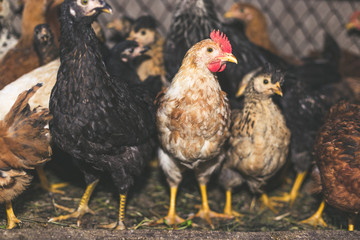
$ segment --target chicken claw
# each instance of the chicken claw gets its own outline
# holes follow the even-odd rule
[[[119,214],[119,220],[116,222],[110,224],[102,225],[98,226],[101,228],[116,230],[126,230],[126,227],[124,222],[125,218],[125,208],[127,195],[125,194],[120,194]]]
[[[278,213],[278,210],[274,208],[277,207],[282,206],[282,204],[281,203],[277,203],[271,200],[267,195],[267,194],[264,193],[262,194],[260,199],[262,204],[261,203],[261,208],[265,207],[264,206],[268,208],[273,212],[276,214]]]
[[[151,224],[151,225],[155,225],[162,224],[165,222],[165,224],[170,225],[176,225],[186,221],[186,220],[180,217],[176,214],[175,205],[176,201],[177,187],[171,187],[170,190],[170,205],[168,213],[168,215],[162,218]]]
[[[21,222],[15,215],[13,211],[12,205],[11,201],[5,203],[6,207],[7,219],[7,229],[12,229],[20,224]]]
[[[291,193],[283,193],[283,195],[281,196],[273,197],[269,198],[274,201],[285,202],[289,202],[290,206],[291,207],[295,201],[299,193],[299,190],[304,180],[307,173],[307,171],[299,173],[298,172],[296,179],[290,192]]]
[[[46,191],[53,193],[64,194],[65,192],[63,191],[57,189],[62,188],[68,185],[68,183],[67,183],[49,184],[49,183],[43,168],[42,166],[39,166],[35,168],[39,177],[41,187]]]
[[[94,214],[94,210],[93,212],[88,206],[88,204],[90,197],[98,182],[98,180],[97,180],[92,183],[88,185],[82,197],[79,205],[77,210],[71,214],[63,215],[49,219],[49,222],[53,222],[65,220],[71,218],[76,218],[77,220],[77,226],[80,226],[81,220],[82,217],[87,213]],[[59,205],[55,205],[58,207],[66,211],[70,211],[73,210]]]
[[[299,223],[304,224],[312,225],[314,227],[318,226],[327,227],[327,225],[325,221],[324,221],[322,217],[322,213],[324,209],[325,205],[325,201],[323,200],[320,205],[318,209],[314,215],[309,218],[304,220]]]
[[[210,225],[213,230],[214,228],[214,226],[212,222],[211,218],[219,218],[232,219],[233,217],[226,214],[217,213],[211,210],[210,210],[208,202],[206,189],[206,185],[202,184],[200,184],[200,188],[202,197],[202,205],[198,213],[190,218],[191,219],[195,217],[199,217],[206,220]]]
[[[224,210],[224,214],[229,216],[238,217],[236,218],[241,217],[245,216],[244,215],[237,212],[233,210],[232,209],[231,204],[232,202],[231,197],[232,195],[231,190],[227,190],[226,193],[226,202]]]

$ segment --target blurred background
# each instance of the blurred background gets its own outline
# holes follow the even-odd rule
[[[356,36],[349,36],[346,32],[345,26],[351,15],[354,11],[360,9],[360,0],[243,0],[240,2],[247,2],[253,4],[263,11],[268,21],[268,27],[271,39],[275,44],[283,53],[300,57],[305,56],[310,50],[317,49],[321,49],[323,40],[323,34],[324,30],[330,33],[337,41],[340,46],[345,49],[360,54],[360,41],[356,40]],[[177,0],[108,0],[115,11],[113,15],[100,15],[100,21],[102,25],[115,18],[126,16],[133,18],[148,14],[154,16],[159,22],[161,33],[166,34],[171,20],[171,14],[175,7]],[[233,0],[214,0],[218,10],[219,17],[222,17],[223,13],[230,8],[235,1]]]

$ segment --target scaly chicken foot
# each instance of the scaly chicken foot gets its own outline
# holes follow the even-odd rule
[[[202,205],[198,213],[190,218],[191,219],[195,217],[199,217],[207,221],[212,229],[214,229],[215,228],[212,222],[211,218],[219,218],[232,219],[233,217],[226,214],[218,213],[211,210],[210,209],[208,202],[207,194],[206,185],[202,184],[200,184],[200,187],[202,199]]]
[[[68,183],[62,183],[54,184],[50,184],[46,175],[44,171],[43,166],[39,166],[35,168],[39,177],[41,187],[46,191],[53,193],[63,194],[66,192],[57,189],[62,188],[68,185]]]
[[[21,222],[15,215],[13,211],[12,205],[11,201],[7,202],[6,201],[5,208],[6,206],[7,220],[7,225],[6,229],[12,229],[19,225]]]
[[[176,225],[186,221],[186,220],[180,217],[176,214],[175,206],[176,202],[177,187],[170,187],[170,203],[169,210],[167,216],[164,217],[156,221],[155,223],[151,224],[152,225],[163,224],[165,221],[165,224],[170,225]]]
[[[292,206],[296,199],[299,193],[299,190],[307,174],[307,171],[303,171],[305,172],[298,173],[296,179],[290,192],[291,193],[283,193],[283,195],[281,196],[277,196],[269,198],[273,201],[286,202],[287,202]]]
[[[94,211],[93,211],[88,207],[88,203],[91,196],[99,180],[97,180],[92,183],[88,185],[80,201],[80,203],[77,210],[71,214],[63,215],[49,219],[49,222],[53,222],[65,220],[71,218],[76,218],[77,220],[77,226],[80,226],[81,222],[81,218],[87,213],[94,214]],[[61,206],[60,208],[65,210],[67,211],[71,209],[69,209]]]
[[[116,230],[126,230],[125,221],[124,223],[125,217],[125,211],[126,199],[127,195],[123,194],[120,194],[119,214],[119,220],[116,222],[110,224],[102,225],[98,226],[101,228]]]
[[[277,214],[278,212],[278,210],[274,207],[280,207],[283,205],[279,203],[277,203],[275,202],[270,199],[267,195],[268,194],[263,193],[260,198],[261,204],[261,208],[266,207],[270,209],[273,213]]]
[[[243,217],[244,215],[237,212],[233,210],[232,209],[232,198],[231,200],[232,194],[231,189],[230,189],[226,191],[226,202],[224,210],[224,214],[229,216],[238,217],[236,218],[240,217]]]
[[[327,225],[325,221],[324,221],[322,217],[322,213],[324,209],[325,205],[325,201],[323,200],[320,205],[318,209],[314,215],[309,218],[302,221],[299,223],[311,225],[314,227],[319,226],[326,227]]]

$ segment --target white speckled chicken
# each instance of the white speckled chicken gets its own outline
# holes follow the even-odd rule
[[[230,117],[230,111],[226,94],[221,89],[215,73],[224,70],[228,61],[237,63],[236,59],[232,54],[231,46],[226,36],[218,32],[213,31],[210,35],[211,39],[207,39],[199,42],[189,49],[184,58],[181,66],[168,89],[158,97],[157,125],[161,148],[159,152],[159,160],[171,189],[170,207],[168,214],[164,219],[170,224],[175,224],[184,221],[175,213],[175,202],[177,189],[182,177],[182,172],[186,169],[193,169],[201,188],[202,202],[202,207],[196,216],[203,218],[208,221],[212,228],[214,227],[211,220],[212,217],[224,217],[224,215],[210,211],[206,193],[206,185],[211,175],[220,165],[224,157],[223,146],[229,135]],[[159,222],[164,221],[160,218]]]
[[[230,140],[230,148],[228,152],[227,157],[220,175],[220,182],[227,191],[226,203],[224,213],[235,216],[239,214],[231,210],[231,189],[245,182],[249,185],[250,190],[255,194],[262,194],[261,199],[262,203],[274,212],[277,212],[273,204],[264,192],[263,188],[269,178],[275,175],[278,170],[285,164],[288,153],[290,140],[290,131],[287,127],[284,117],[276,104],[272,101],[272,94],[282,95],[280,84],[283,80],[283,74],[270,68],[263,70],[258,69],[245,76],[239,89],[238,95],[244,93],[244,107],[240,110],[233,110],[232,115],[232,124]]]

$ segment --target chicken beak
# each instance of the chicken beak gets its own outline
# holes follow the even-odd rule
[[[245,91],[245,90],[247,86],[246,84],[242,86],[238,89],[238,90],[236,94],[236,97],[238,97],[242,96]]]
[[[233,18],[233,12],[231,11],[229,11],[224,14],[224,18]]]
[[[274,89],[274,93],[279,95],[282,96],[283,96],[282,90],[281,89],[280,82],[277,82]]]
[[[101,11],[107,13],[112,14],[112,10],[111,6],[106,3],[105,4],[101,9]]]
[[[355,28],[355,24],[352,22],[350,22],[346,24],[346,29],[349,30]]]
[[[238,62],[234,55],[230,53],[226,53],[225,56],[218,57],[218,59],[222,60],[220,61],[224,61],[231,62],[237,64]]]

